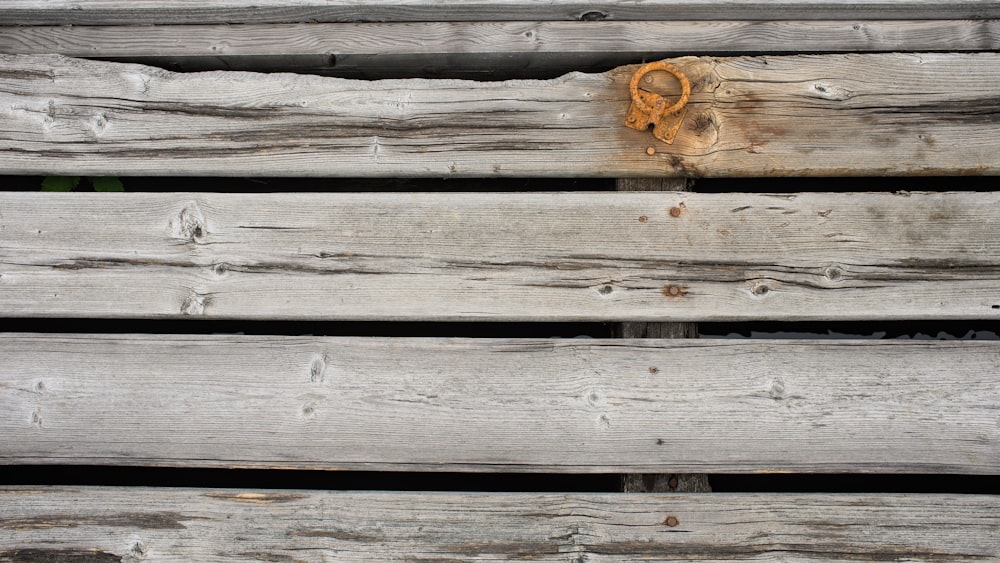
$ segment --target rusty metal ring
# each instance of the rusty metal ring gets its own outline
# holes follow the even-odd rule
[[[664,114],[670,114],[681,110],[687,103],[690,97],[691,89],[690,81],[678,67],[665,61],[656,61],[640,67],[634,74],[630,82],[630,94],[632,101],[638,109],[644,113],[658,112]],[[657,70],[666,72],[677,78],[681,85],[682,91],[680,98],[675,104],[666,109],[649,107],[639,94],[639,82],[645,75]]]

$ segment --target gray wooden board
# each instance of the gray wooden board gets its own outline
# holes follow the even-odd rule
[[[735,194],[651,193],[371,193],[340,194],[54,193],[0,192],[0,315],[11,317],[286,319],[297,320],[711,321],[766,320],[1000,319],[1000,192]]]
[[[576,0],[382,0],[174,0],[4,0],[4,8],[0,13],[0,24],[37,25],[71,24],[78,25],[145,23],[233,23],[319,21],[431,21],[588,20],[785,19],[865,19],[880,18],[903,19],[976,19],[1000,17],[1000,3],[993,0],[856,0],[847,4],[821,0],[613,0],[582,1]]]
[[[137,335],[7,334],[0,338],[0,464],[74,464],[377,470],[613,473],[881,472],[992,474],[1000,472],[1000,342],[591,339],[486,339]]]
[[[606,61],[613,55],[624,65],[658,53],[678,54],[877,51],[994,50],[1000,48],[1000,20],[779,21],[622,21],[576,22],[539,21],[517,22],[423,22],[351,24],[271,24],[155,26],[0,26],[0,54],[60,54],[79,57],[211,57],[272,56],[336,58],[336,67],[352,57],[369,56],[373,66],[380,59],[398,55],[402,60],[420,55],[449,57],[436,66],[471,65],[481,56],[497,55],[498,61],[518,53],[526,56],[514,59],[524,65],[567,54],[578,54]]]
[[[1000,53],[914,53],[674,59],[692,81],[692,99],[676,142],[671,146],[623,125],[629,103],[628,82],[636,66],[622,67],[600,74],[571,73],[556,79],[484,82],[437,79],[365,81],[303,75],[224,72],[177,74],[152,67],[41,55],[0,55],[0,172],[11,174],[471,177],[492,176],[712,176],[988,174],[1000,173]]]
[[[117,562],[122,561],[339,561],[432,562],[529,560],[551,562],[689,561],[709,559],[715,561],[775,560],[785,561],[900,560],[910,561],[995,560],[1000,557],[1000,505],[996,497],[984,495],[734,494],[629,494],[413,493],[171,488],[7,487],[0,489],[0,560]]]

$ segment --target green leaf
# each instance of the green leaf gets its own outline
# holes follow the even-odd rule
[[[47,176],[43,180],[41,184],[41,191],[46,192],[69,192],[76,188],[79,184],[81,178],[77,177]]]
[[[124,192],[124,185],[118,177],[92,177],[88,179],[96,192]]]

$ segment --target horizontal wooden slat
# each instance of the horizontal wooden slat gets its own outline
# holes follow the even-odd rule
[[[572,73],[557,79],[490,82],[427,79],[362,81],[302,75],[219,72],[176,74],[152,67],[38,55],[0,55],[0,172],[11,174],[351,176],[672,176],[1000,174],[1000,127],[996,124],[1000,97],[1000,53],[929,53],[675,59],[694,84],[685,122],[673,146],[623,125],[629,103],[628,82],[636,67],[621,67],[603,74]]]
[[[563,472],[898,472],[991,474],[1000,471],[1000,342],[625,340],[258,337],[244,336],[82,335],[4,334],[0,340],[0,464],[88,464],[442,471]]]
[[[9,317],[162,318],[191,316],[218,319],[602,321],[648,320],[838,320],[1000,318],[1000,196],[998,192],[799,194],[588,193],[126,194],[0,193],[0,315]]]
[[[582,20],[789,19],[937,18],[941,19],[1000,18],[1000,4],[994,0],[857,0],[848,3],[839,3],[822,0],[738,0],[721,3],[717,0],[548,0],[544,2],[533,0],[326,0],[156,0],[4,0],[4,8],[0,13],[0,24],[30,24],[34,25],[136,23],[233,23],[317,21],[441,21]]]
[[[575,70],[602,71],[610,67],[683,54],[877,51],[1000,50],[1000,24],[999,20],[841,21],[624,21],[578,22],[429,22],[354,24],[249,24],[245,25],[0,27],[0,54],[59,54],[81,57],[121,58],[187,70],[249,70],[277,69],[351,76],[466,74],[548,74]]]
[[[992,560],[1000,556],[1000,505],[996,497],[983,495],[675,494],[587,494],[361,493],[292,490],[178,489],[55,487],[37,488],[17,487],[0,490],[0,560],[117,562],[121,560],[192,561],[507,561],[512,560],[614,562],[626,561],[867,560],[917,561]]]

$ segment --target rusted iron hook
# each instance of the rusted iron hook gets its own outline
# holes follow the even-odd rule
[[[630,82],[631,103],[625,124],[633,129],[646,130],[652,124],[654,137],[668,144],[672,144],[682,123],[691,91],[690,81],[678,67],[665,61],[657,61],[645,65],[636,70]],[[680,83],[682,92],[678,101],[668,106],[666,99],[659,94],[639,89],[639,81],[648,74],[655,71],[664,71],[676,77]]]

